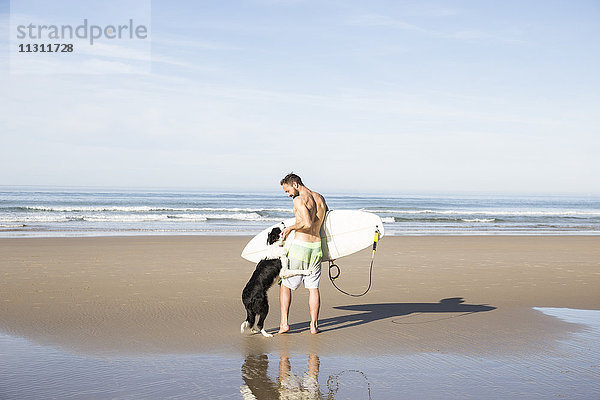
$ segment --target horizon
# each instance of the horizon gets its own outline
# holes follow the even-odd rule
[[[102,192],[107,191],[124,192],[191,193],[222,194],[276,195],[281,194],[283,198],[287,197],[283,191],[276,189],[255,189],[249,190],[228,188],[205,188],[183,187],[144,187],[122,186],[73,186],[33,185],[0,185],[0,191],[14,190],[33,191],[60,191],[75,192],[79,191]],[[325,190],[315,189],[315,191],[332,196],[342,196],[375,197],[379,196],[400,197],[470,197],[521,197],[525,198],[538,197],[558,197],[591,198],[600,197],[600,193],[550,193],[528,192],[470,192],[466,191],[444,192],[425,191],[387,192],[372,192]]]

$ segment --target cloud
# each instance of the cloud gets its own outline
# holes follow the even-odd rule
[[[177,36],[171,35],[167,36],[162,34],[152,38],[152,44],[171,48],[175,47],[187,50],[191,49],[214,50],[241,50],[241,47],[214,41],[191,39],[187,36]]]
[[[363,14],[349,17],[345,19],[344,23],[349,26],[366,27],[386,27],[400,29],[410,31],[425,33],[430,33],[431,31],[421,28],[417,26],[388,16],[375,14]]]
[[[448,28],[444,30],[427,28],[386,15],[367,13],[344,18],[342,24],[355,27],[376,28],[385,28],[405,31],[441,39],[453,39],[467,41],[498,41],[512,43],[526,43],[521,37],[524,31],[517,26],[507,27],[494,30],[490,28],[486,30],[472,28],[465,30],[462,26],[458,29]],[[448,16],[455,15],[448,12]]]

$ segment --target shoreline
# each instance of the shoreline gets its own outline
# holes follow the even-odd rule
[[[373,355],[430,352],[507,355],[541,351],[583,328],[537,312],[533,307],[550,307],[600,310],[600,275],[597,269],[600,256],[600,236],[387,236],[379,243],[373,271],[373,287],[366,296],[359,298],[344,296],[331,286],[324,263],[321,284],[322,307],[319,322],[322,333],[316,336],[308,334],[307,292],[301,288],[295,292],[290,315],[293,333],[266,339],[259,335],[241,336],[238,328],[246,315],[240,298],[241,291],[254,269],[254,264],[241,258],[240,253],[250,236],[148,236],[45,238],[0,238],[0,332],[77,353],[104,354],[165,354],[197,353],[240,354],[287,349],[293,352],[315,351],[321,354],[368,354]],[[368,281],[369,248],[337,261],[343,273],[336,283],[348,292],[362,292]],[[275,285],[269,292],[270,311],[265,326],[270,333],[277,329],[279,320],[278,290]]]

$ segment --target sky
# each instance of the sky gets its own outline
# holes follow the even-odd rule
[[[309,188],[324,192],[369,193],[464,193],[600,194],[600,1],[477,1],[327,0],[151,1],[149,52],[98,45],[98,56],[79,66],[76,56],[48,57],[45,62],[60,62],[61,73],[22,73],[9,62],[13,52],[10,1],[0,0],[0,185],[83,186],[239,191],[279,191],[279,180],[291,170],[299,174]],[[54,8],[68,10],[67,1],[51,2]],[[111,13],[127,19],[127,10],[111,9]],[[124,74],[116,67],[134,65]],[[70,17],[83,18],[74,11]]]

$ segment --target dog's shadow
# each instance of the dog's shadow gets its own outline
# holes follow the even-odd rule
[[[462,297],[441,299],[438,303],[390,303],[362,304],[332,307],[333,309],[351,311],[359,311],[356,313],[323,319],[319,319],[319,327],[322,332],[348,328],[365,324],[380,320],[392,318],[398,318],[398,320],[392,320],[391,323],[403,324],[402,318],[397,317],[406,317],[410,315],[427,313],[434,314],[448,313],[450,315],[419,323],[431,322],[451,318],[460,317],[475,313],[495,310],[496,307],[485,305],[465,304]],[[307,322],[294,324],[290,325],[290,332],[298,332],[306,329]]]

